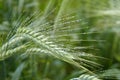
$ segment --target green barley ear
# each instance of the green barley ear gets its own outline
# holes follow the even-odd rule
[[[77,78],[69,79],[72,80],[102,80],[96,77],[98,76],[87,75],[89,74],[84,74],[82,75],[81,75]]]
[[[99,42],[96,40],[88,40],[80,39],[79,40],[78,35],[83,35],[94,34],[94,32],[79,32],[80,30],[85,29],[87,28],[85,27],[83,28],[78,26],[81,21],[81,19],[77,19],[76,16],[72,15],[70,15],[66,17],[64,16],[57,20],[58,23],[53,23],[56,21],[45,22],[41,24],[41,17],[39,16],[34,17],[34,19],[28,18],[16,27],[14,35],[4,44],[1,46],[0,51],[0,59],[3,60],[15,54],[20,53],[23,55],[29,55],[33,54],[42,55],[49,55],[64,61],[74,65],[78,67],[87,71],[88,72],[92,73],[93,72],[89,71],[89,68],[93,69],[94,67],[96,68],[101,67],[101,65],[91,60],[91,58],[94,58],[95,60],[100,57],[98,57],[93,55],[85,52],[83,50],[91,49],[93,47],[91,46],[79,46],[75,47],[75,45],[80,43],[84,41],[91,42]],[[42,17],[42,19],[47,19],[47,15],[45,18]],[[55,31],[54,33],[54,37],[53,35],[53,31]],[[53,28],[56,27],[56,29]]]

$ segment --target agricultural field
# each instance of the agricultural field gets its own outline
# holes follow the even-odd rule
[[[0,0],[0,80],[120,80],[120,0]]]

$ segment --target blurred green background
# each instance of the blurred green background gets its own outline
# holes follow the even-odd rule
[[[89,27],[89,29],[79,30],[81,32],[96,31],[101,33],[98,34],[82,35],[78,35],[78,38],[86,39],[88,40],[92,39],[99,40],[105,40],[102,42],[89,42],[75,43],[71,44],[74,46],[78,45],[82,46],[89,45],[93,45],[99,50],[88,50],[84,52],[93,52],[97,55],[108,59],[99,59],[98,62],[99,63],[103,65],[100,70],[96,71],[95,69],[95,74],[97,75],[104,80],[120,80],[120,4],[120,0],[0,0],[0,39],[4,41],[10,30],[14,29],[13,28],[14,23],[21,15],[24,16],[21,20],[23,20],[28,16],[32,14],[36,11],[40,11],[42,14],[41,18],[45,18],[43,17],[48,15],[50,16],[42,21],[43,23],[47,21],[53,20],[57,20],[63,16],[73,16],[71,15],[77,16],[77,18],[82,20],[78,23],[80,24],[74,26],[85,27]],[[3,61],[0,61],[0,80],[68,80],[79,76],[84,73],[84,71],[79,69],[72,65],[51,57],[36,57],[36,59],[19,59],[19,57],[13,56]],[[0,46],[4,43],[0,42]],[[66,43],[63,44],[67,45]]]

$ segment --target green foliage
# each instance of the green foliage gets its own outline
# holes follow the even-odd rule
[[[25,63],[21,63],[23,64],[19,64],[21,65],[17,68],[12,77],[12,80],[19,80],[21,73],[25,65]]]
[[[120,74],[120,70],[116,68],[111,68],[113,69],[109,69],[102,72],[102,74],[98,75],[101,77],[105,79],[112,79],[117,80],[115,79],[119,80],[120,79],[119,75],[120,76],[119,72]]]
[[[120,60],[120,41],[119,43],[120,38],[119,33],[120,35],[119,18],[120,20],[119,9],[119,5],[120,1],[118,0],[75,0],[77,1],[71,0],[4,0],[0,0],[0,80],[40,80],[69,80],[67,79],[76,80],[101,80],[99,79],[106,80],[111,80],[109,79],[119,80],[120,66],[119,62]],[[75,78],[77,76],[81,77]]]

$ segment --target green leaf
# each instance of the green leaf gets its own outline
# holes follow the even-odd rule
[[[23,69],[24,69],[25,65],[24,61],[23,63],[21,63],[15,71],[12,76],[12,79],[10,80],[19,80],[20,77]]]

